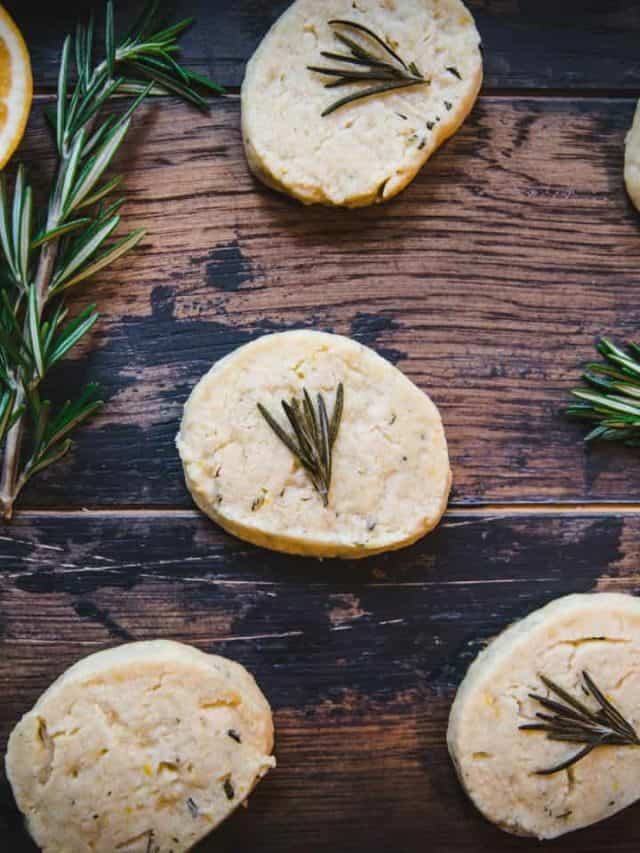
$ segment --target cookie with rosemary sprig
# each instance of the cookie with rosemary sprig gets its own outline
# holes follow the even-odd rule
[[[480,38],[471,15],[460,0],[360,0],[356,3],[346,0],[296,0],[271,29],[248,64],[242,90],[242,119],[244,142],[250,168],[263,182],[308,204],[318,203],[352,208],[389,200],[408,185],[435,150],[460,127],[475,102],[483,79]]]
[[[447,736],[449,750],[464,789],[485,817],[510,833],[548,839],[596,823],[640,799],[640,599],[618,593],[573,594],[556,600],[509,627],[483,650],[469,668],[452,705]]]
[[[451,480],[445,433],[439,413],[430,398],[390,363],[365,346],[343,336],[307,330],[299,330],[260,337],[219,361],[198,383],[187,402],[177,442],[188,487],[198,507],[230,533],[255,544],[278,551],[320,557],[358,558],[412,544],[436,526],[446,507]]]

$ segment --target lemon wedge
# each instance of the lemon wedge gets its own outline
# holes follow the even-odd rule
[[[30,59],[25,42],[17,26],[4,7],[0,6],[0,170],[4,167],[18,145],[23,135],[31,106],[33,86]]]

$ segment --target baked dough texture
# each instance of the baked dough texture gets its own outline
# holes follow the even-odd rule
[[[594,823],[616,813],[640,798],[640,747],[601,746],[567,770],[546,777],[535,772],[553,766],[580,750],[580,745],[548,740],[544,732],[519,730],[519,725],[538,721],[534,715],[544,709],[527,694],[549,695],[539,679],[541,673],[595,709],[598,705],[582,691],[582,671],[587,671],[601,690],[638,731],[640,727],[640,600],[628,595],[603,593],[588,595],[572,595],[558,599],[507,629],[477,657],[461,684],[451,710],[447,737],[449,749],[461,782],[473,802],[488,819],[510,833],[549,839]]]
[[[261,181],[306,203],[355,207],[381,202],[395,196],[410,182],[435,150],[458,129],[474,105],[483,79],[480,39],[471,14],[459,0],[297,0],[271,28],[247,66],[242,92],[242,120],[244,144],[250,168]],[[363,24],[387,40],[407,62],[415,61],[430,83],[363,99],[322,118],[322,111],[340,96],[373,84],[357,84],[351,88],[325,89],[329,77],[307,70],[307,65],[340,65],[319,55],[322,50],[345,52],[327,21],[338,18]]]
[[[640,210],[640,101],[635,112],[632,126],[626,138],[624,176],[628,193],[636,209]]]
[[[435,526],[446,508],[451,479],[445,435],[439,412],[431,400],[402,373],[370,349],[346,337],[314,331],[300,330],[265,336],[237,350],[219,362],[200,380],[187,402],[177,442],[189,490],[200,508],[230,533],[266,548],[302,555],[357,558],[412,544]],[[338,383],[344,383],[344,412],[333,454],[333,473],[328,508],[324,506],[304,470],[262,417],[256,405],[260,402],[285,426],[280,400],[300,397],[305,387],[314,399],[321,391],[331,413]]]
[[[178,643],[163,640],[128,644],[95,654],[73,665],[43,694],[10,735],[5,767],[19,808],[24,813],[31,836],[45,853],[179,853],[189,850],[241,804],[261,777],[276,763],[272,756],[273,730],[270,707],[250,674],[239,664]]]

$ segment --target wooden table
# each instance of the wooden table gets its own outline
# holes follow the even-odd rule
[[[242,810],[201,847],[201,851],[280,853],[517,853],[539,849],[537,843],[508,836],[484,822],[462,795],[447,755],[444,733],[453,692],[479,648],[506,624],[566,592],[639,589],[638,453],[604,445],[585,451],[582,427],[565,419],[561,411],[598,334],[637,338],[640,324],[640,228],[622,185],[623,142],[640,84],[640,6],[633,0],[470,0],[486,49],[486,86],[471,118],[404,193],[389,205],[354,213],[304,208],[256,184],[248,174],[241,145],[237,92],[246,59],[285,2],[183,0],[177,5],[201,20],[185,41],[187,60],[231,88],[204,116],[172,100],[142,110],[118,160],[129,200],[123,211],[126,223],[149,229],[141,248],[78,294],[78,305],[95,299],[103,315],[89,345],[57,371],[56,395],[89,379],[100,381],[108,405],[79,433],[73,453],[28,489],[14,524],[0,528],[0,733],[3,749],[11,727],[55,676],[79,657],[125,640],[168,637],[236,658],[253,671],[275,708],[278,766]],[[348,334],[380,351],[434,397],[447,426],[455,483],[449,512],[437,531],[409,550],[355,564],[284,558],[231,539],[192,508],[173,442],[184,401],[196,380],[216,359],[264,332],[311,326]],[[32,48],[38,95],[22,152],[38,181],[52,169],[52,146],[42,123],[42,108],[50,99],[61,39],[87,2],[54,3],[48,12],[22,0],[11,4]],[[552,845],[555,851],[637,851],[640,841],[638,807]],[[3,778],[0,805],[0,847],[12,853],[32,851]]]

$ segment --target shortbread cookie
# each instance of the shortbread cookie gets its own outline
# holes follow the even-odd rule
[[[433,402],[396,368],[368,348],[343,336],[303,330],[265,336],[239,349],[216,364],[199,382],[188,400],[177,442],[188,486],[198,506],[230,533],[253,543],[279,551],[322,557],[360,557],[402,547],[416,541],[437,524],[446,507],[451,478],[445,436],[441,418]],[[326,507],[310,477],[260,413],[258,403],[265,407],[283,428],[290,430],[280,402],[300,397],[306,388],[314,402],[320,391],[331,411],[340,383],[344,390],[343,416],[333,451],[331,484]]]
[[[640,101],[635,112],[632,126],[626,138],[624,176],[627,190],[634,205],[637,209],[640,209]]]
[[[217,826],[244,801],[258,781],[276,763],[272,757],[273,731],[270,707],[250,674],[239,664],[175,642],[153,641],[127,644],[80,660],[53,683],[11,733],[6,760],[7,775],[32,837],[45,853],[147,853],[151,851],[185,852]]]
[[[640,798],[640,747],[632,745],[601,745],[565,769],[555,769],[572,760],[588,744],[578,738],[574,742],[549,739],[547,731],[519,727],[544,724],[539,714],[553,717],[555,713],[529,694],[567,705],[566,701],[549,688],[546,678],[593,713],[600,705],[588,686],[590,678],[636,733],[640,724],[640,600],[625,594],[604,594],[573,595],[558,599],[507,629],[478,656],[461,684],[451,711],[448,732],[449,750],[466,793],[485,816],[508,832],[549,839],[594,823],[616,813]]]
[[[475,103],[482,81],[482,60],[479,37],[472,16],[460,0],[296,0],[272,27],[249,62],[242,89],[242,121],[244,142],[250,168],[265,183],[308,204],[316,203],[354,207],[385,201],[400,192],[413,178],[436,149],[459,128]],[[321,115],[337,98],[377,84],[358,82],[328,90],[324,85],[335,78],[310,70],[307,66],[361,68],[358,64],[341,63],[321,55],[322,51],[347,54],[350,49],[336,39],[333,19],[345,19],[371,29],[409,64],[414,61],[427,83],[375,95],[343,107],[328,115]],[[363,34],[343,29],[343,34],[368,48],[371,44]]]

